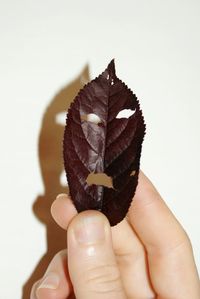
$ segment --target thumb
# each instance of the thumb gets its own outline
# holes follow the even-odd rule
[[[85,211],[74,217],[68,228],[68,264],[70,277],[72,282],[75,294],[77,299],[125,299],[126,297],[123,289],[119,270],[113,250],[112,246],[111,229],[107,219],[102,213],[95,211]]]

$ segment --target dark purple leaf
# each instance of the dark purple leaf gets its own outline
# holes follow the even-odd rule
[[[98,77],[89,83],[80,91],[71,105],[68,111],[67,119],[64,136],[64,150],[63,148],[65,170],[66,170],[69,187],[71,197],[78,212],[85,210],[92,209],[98,210],[104,213],[108,218],[111,225],[115,225],[124,218],[128,210],[135,192],[138,181],[138,177],[142,144],[145,132],[145,126],[144,121],[137,98],[133,93],[115,74],[115,69],[114,60],[112,60],[105,71]],[[124,108],[132,110],[128,118],[122,116]],[[93,175],[96,180],[96,184],[90,181]],[[104,183],[100,183],[100,179],[104,178]]]

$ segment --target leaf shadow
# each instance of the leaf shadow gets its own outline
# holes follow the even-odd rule
[[[66,113],[67,110],[80,89],[89,81],[89,68],[87,64],[79,75],[70,83],[68,84],[56,94],[48,106],[43,117],[39,136],[38,149],[39,160],[44,187],[44,194],[38,195],[33,204],[33,212],[39,221],[43,223],[46,227],[46,233],[47,251],[41,258],[33,270],[32,273],[23,286],[22,295],[22,299],[29,299],[32,286],[36,281],[42,277],[48,265],[55,254],[59,251],[66,247],[66,234],[54,221],[51,216],[50,211],[51,204],[59,193],[64,193],[68,192],[67,186],[62,186],[60,179],[64,169],[63,165],[62,150],[62,144],[64,129],[64,125],[57,122],[56,117],[61,113]]]

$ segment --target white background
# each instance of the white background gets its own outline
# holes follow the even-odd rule
[[[87,78],[78,78],[85,66],[89,65],[90,79],[102,72],[112,58],[116,58],[117,75],[135,92],[141,103],[147,126],[147,133],[143,147],[142,168],[155,184],[166,201],[186,230],[191,238],[198,267],[200,270],[200,215],[200,184],[199,180],[200,162],[200,20],[200,2],[196,0],[173,0],[163,1],[159,0],[89,1],[58,1],[36,0],[4,1],[0,0],[0,7],[0,149],[0,179],[1,183],[0,212],[0,299],[22,298],[22,287],[33,273],[37,264],[48,249],[46,243],[46,227],[33,212],[32,207],[38,196],[42,196],[45,192],[38,155],[38,143],[42,125],[42,119],[46,109],[60,92],[64,89],[63,101],[71,99],[72,95],[66,94],[73,79],[80,84]],[[26,293],[22,299],[30,299]],[[47,151],[53,144],[47,144]],[[53,162],[56,168],[56,158]]]

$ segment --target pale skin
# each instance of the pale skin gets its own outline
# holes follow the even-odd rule
[[[137,190],[127,217],[115,227],[110,227],[108,220],[102,213],[95,211],[86,211],[78,214],[67,194],[59,194],[52,206],[51,211],[53,217],[58,224],[67,231],[66,249],[60,252],[53,258],[44,275],[32,288],[31,299],[65,299],[69,298],[84,299],[150,299],[154,298],[161,299],[200,299],[200,284],[190,241],[186,233],[167,206],[151,182],[141,171]]]

